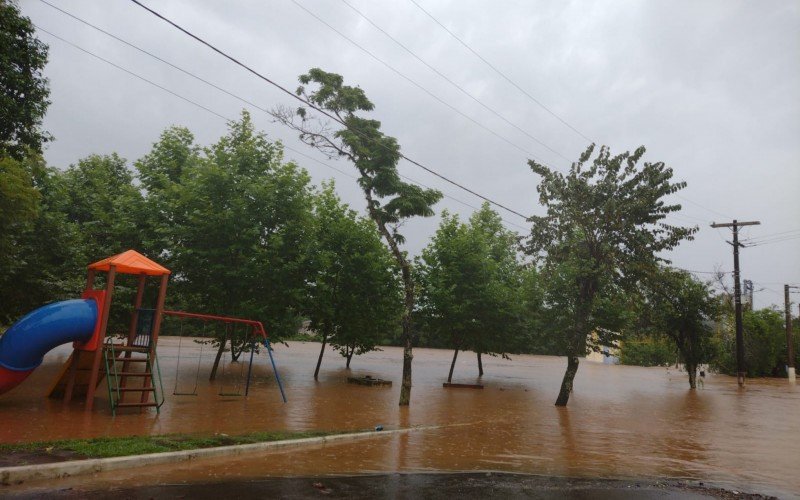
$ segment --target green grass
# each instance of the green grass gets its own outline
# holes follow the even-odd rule
[[[71,452],[87,458],[100,458],[164,452],[222,446],[305,438],[337,434],[333,432],[310,431],[312,432],[258,432],[239,435],[231,435],[217,434],[209,436],[176,434],[169,435],[113,437],[48,441],[14,444],[0,444],[0,454],[21,453],[53,453],[59,451]]]

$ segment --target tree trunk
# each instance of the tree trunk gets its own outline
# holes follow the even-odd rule
[[[241,348],[238,352],[235,350],[234,343],[235,343],[233,337],[231,340],[231,349],[232,361],[230,362],[238,362],[238,360],[242,352]]]
[[[363,188],[367,203],[367,208],[372,219],[376,223],[379,232],[386,241],[392,253],[400,268],[404,287],[404,309],[402,317],[403,369],[399,405],[407,407],[410,403],[410,397],[412,382],[413,341],[412,332],[412,322],[411,318],[414,307],[414,283],[411,271],[411,266],[399,246],[397,240],[389,230],[382,215],[376,211],[376,203],[373,198],[371,188]],[[364,171],[360,169],[361,176],[368,177]]]
[[[219,363],[224,352],[225,346],[227,342],[227,336],[222,341],[216,355],[214,363],[210,374],[209,381],[215,380],[216,374],[218,367]]]
[[[479,373],[479,377],[483,377],[484,373],[482,362],[481,352],[477,352],[477,358]]]
[[[455,365],[458,353],[459,353],[459,349],[455,349],[454,352],[453,358],[451,364],[447,381],[449,383],[451,383]]]
[[[577,356],[573,355],[569,355],[567,358],[567,369],[563,378],[560,391],[555,406],[566,406],[573,387],[573,383],[579,364],[579,360]]]
[[[327,334],[323,334],[322,346],[321,347],[319,355],[314,374],[314,379],[317,380],[318,378],[318,374],[320,369],[321,363],[326,345],[328,335]]]
[[[696,389],[697,387],[696,379],[697,375],[697,364],[688,362],[685,365],[688,373],[689,379],[690,389]]]
[[[350,366],[352,358],[354,354],[355,349],[355,345],[353,345],[348,351],[348,353],[346,359],[346,369],[350,370]]]

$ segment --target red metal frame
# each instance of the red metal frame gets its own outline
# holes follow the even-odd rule
[[[260,321],[251,320],[227,316],[222,316],[180,311],[164,310],[162,314],[171,316],[198,319],[206,321],[219,321],[227,323],[238,323],[248,325],[252,327],[254,332],[260,334],[265,339],[269,338],[263,325]]]

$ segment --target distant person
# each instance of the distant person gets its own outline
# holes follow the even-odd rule
[[[705,371],[701,369],[700,373],[700,377],[698,380],[698,384],[700,388],[704,388]]]

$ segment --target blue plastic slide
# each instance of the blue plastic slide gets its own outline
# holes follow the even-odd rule
[[[35,310],[26,315],[9,328],[0,338],[0,394],[8,391],[20,383],[36,368],[40,365],[46,353],[59,345],[75,341],[88,341],[92,337],[98,316],[97,302],[93,299],[74,299],[49,304]]]

